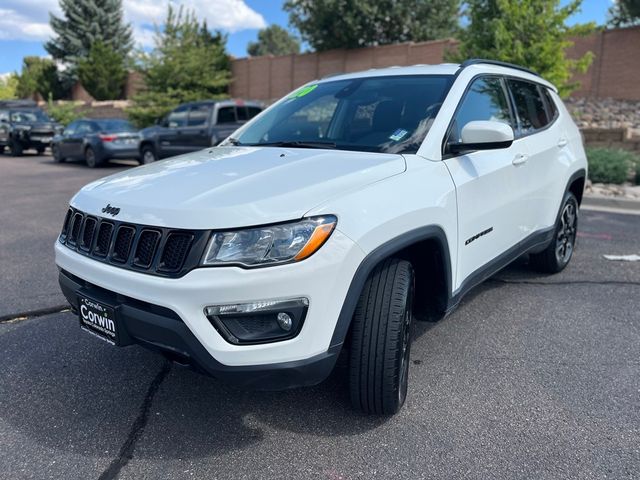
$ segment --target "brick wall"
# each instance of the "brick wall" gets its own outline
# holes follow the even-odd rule
[[[253,57],[237,59],[232,62],[232,83],[230,89],[231,96],[236,97],[268,101],[276,99],[305,83],[331,74],[350,72],[397,65],[432,64],[442,63],[447,49],[455,49],[457,42],[452,39],[438,41],[401,44],[348,50],[342,49],[319,53],[309,53],[297,55]],[[575,75],[575,80],[581,81],[581,88],[572,95],[579,97],[604,98],[640,100],[640,26],[621,29],[608,30],[575,39],[575,45],[567,50],[569,58],[578,58],[588,51],[592,51],[596,57],[586,74]]]

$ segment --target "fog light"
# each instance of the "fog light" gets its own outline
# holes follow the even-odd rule
[[[277,316],[277,320],[280,327],[281,328],[287,332],[291,330],[292,324],[293,323],[291,318],[290,315],[284,312],[280,312]]]
[[[238,344],[249,344],[266,343],[280,341],[295,337],[300,331],[305,318],[309,303],[307,298],[296,298],[295,299],[258,301],[244,304],[233,304],[208,306],[204,310],[205,315],[216,329],[229,343]]]

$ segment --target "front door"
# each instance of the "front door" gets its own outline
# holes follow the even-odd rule
[[[518,169],[520,164],[527,159],[528,154],[524,140],[515,140],[509,148],[467,152],[456,155],[448,154],[445,146],[445,162],[455,183],[458,206],[458,255],[457,288],[483,266],[491,265],[492,260],[497,260],[500,255],[518,244],[526,235],[528,228],[525,212],[527,206],[521,195],[526,179]],[[506,87],[503,80],[495,75],[475,79],[460,103],[447,136],[447,143],[460,142],[462,128],[470,121],[487,120],[504,122],[513,128],[515,124],[508,100]]]
[[[159,157],[163,158],[170,157],[189,152],[189,148],[185,143],[183,136],[183,130],[187,125],[188,111],[189,107],[184,105],[177,108],[168,115],[166,124],[158,134]]]

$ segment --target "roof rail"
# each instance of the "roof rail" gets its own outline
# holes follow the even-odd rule
[[[483,64],[494,65],[511,68],[526,72],[540,77],[540,74],[530,69],[517,65],[505,62],[495,60],[483,59],[470,59],[465,61],[460,64],[460,69],[463,69],[467,67],[472,65]]]

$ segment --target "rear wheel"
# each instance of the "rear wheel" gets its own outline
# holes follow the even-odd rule
[[[148,145],[145,145],[142,149],[140,163],[143,164],[149,164],[154,162],[158,159],[157,158],[155,151],[152,146]]]
[[[36,150],[36,151],[38,155],[42,155],[45,151],[45,147],[38,147]]]
[[[99,165],[95,152],[92,147],[87,147],[85,151],[85,161],[87,165],[91,168],[95,168]]]
[[[399,411],[405,401],[407,393],[413,318],[411,305],[413,297],[414,279],[413,269],[409,262],[398,259],[388,259],[376,267],[366,283],[358,303],[352,324],[350,360],[350,384],[351,400],[354,408],[373,414],[393,414]]]
[[[555,228],[553,240],[545,250],[539,253],[530,255],[530,263],[533,268],[541,272],[548,273],[555,273],[559,272],[565,268],[571,260],[575,246],[578,221],[578,201],[573,193],[568,192],[564,197],[560,215]]]
[[[22,156],[23,152],[23,148],[22,144],[18,141],[12,139],[10,142],[9,146],[10,152],[12,156]]]

